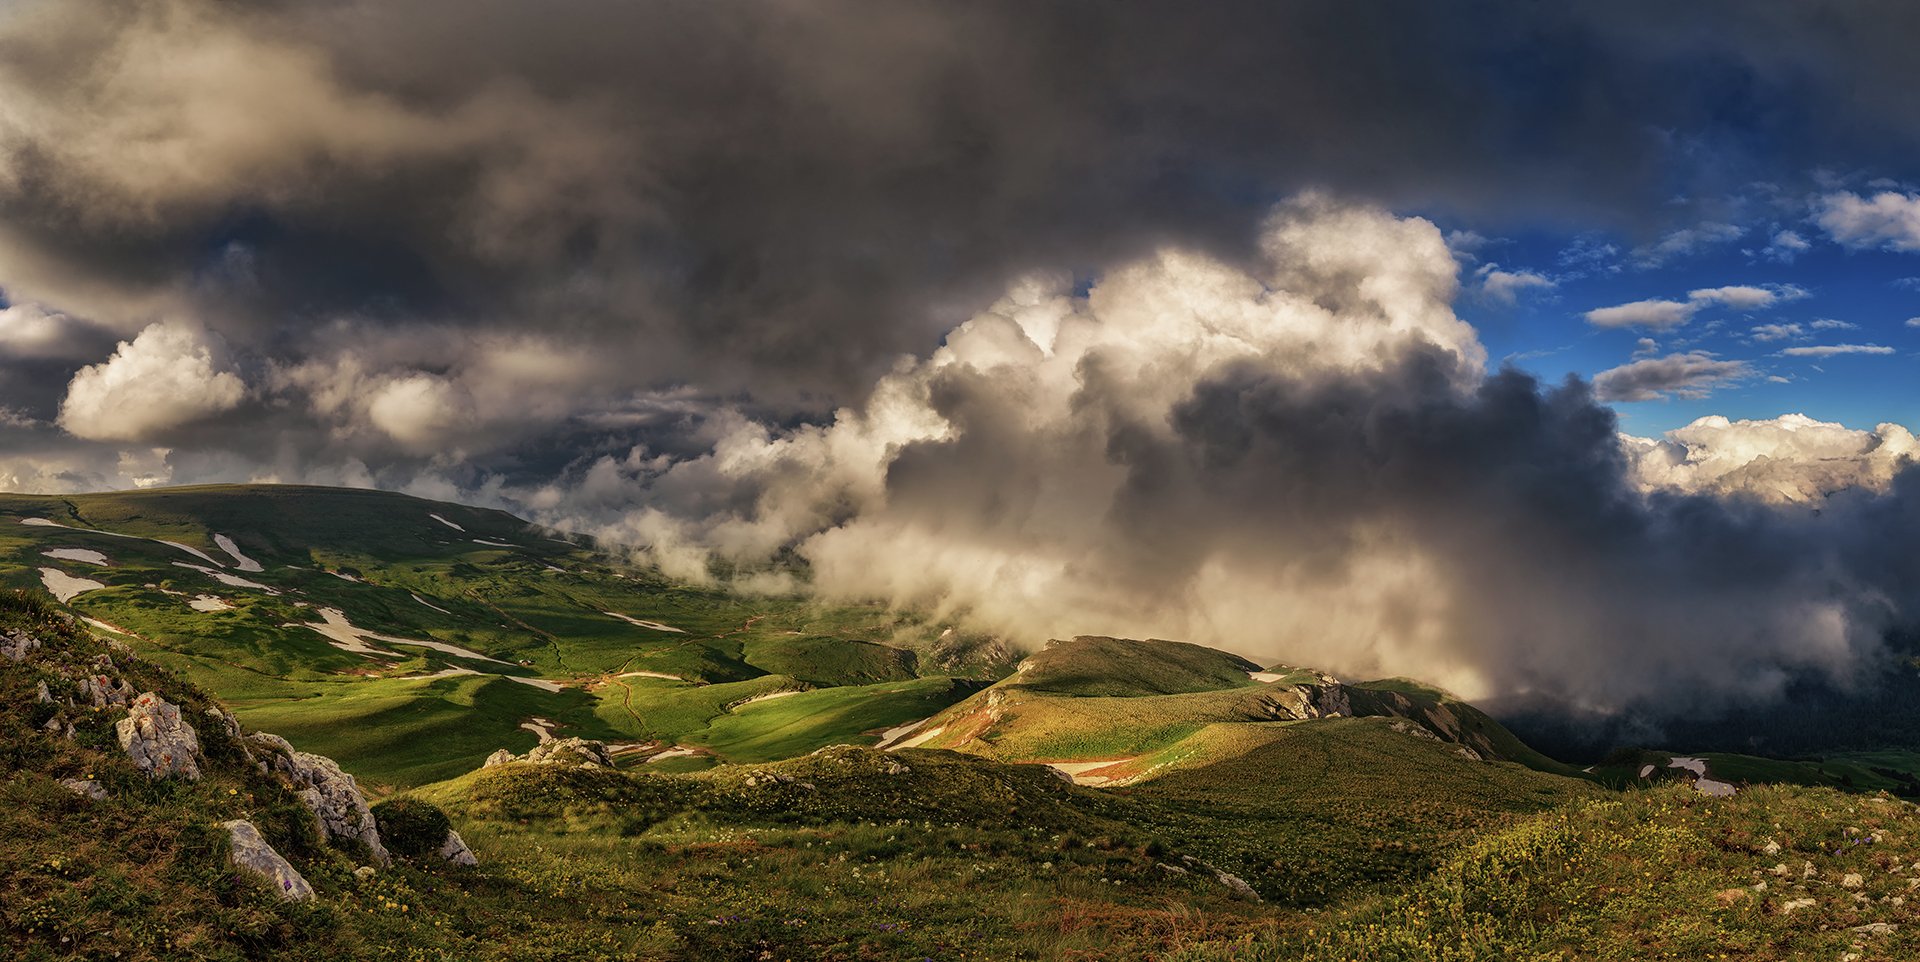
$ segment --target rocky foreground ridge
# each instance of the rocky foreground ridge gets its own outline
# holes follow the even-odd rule
[[[58,615],[41,611],[39,626],[0,630],[0,670],[9,690],[32,691],[29,716],[39,738],[68,744],[73,758],[86,758],[90,747],[121,758],[146,783],[198,782],[216,767],[246,765],[290,793],[305,810],[304,825],[276,826],[282,834],[309,834],[365,863],[357,872],[365,875],[392,864],[394,857],[382,835],[381,820],[356,781],[330,758],[298,750],[285,739],[271,733],[246,731],[232,713],[141,660],[121,644],[92,639]],[[259,877],[284,898],[297,901],[315,898],[315,890],[251,819],[219,820],[233,865]],[[117,792],[100,772],[59,778],[59,785],[88,803],[109,803]],[[465,866],[478,863],[457,832],[448,827],[427,846],[430,857]],[[120,791],[144,794],[137,781],[122,781]]]

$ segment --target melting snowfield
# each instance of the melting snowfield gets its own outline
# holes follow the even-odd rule
[[[214,540],[217,546],[235,560],[238,570],[251,573],[264,571],[264,567],[258,562],[242,553],[235,542],[224,534],[214,534]]]
[[[53,568],[43,567],[38,569],[45,587],[60,603],[65,603],[82,593],[105,588],[104,584],[93,580],[75,577]]]
[[[74,561],[106,567],[110,565],[109,559],[101,552],[86,549],[68,548],[57,548],[42,552],[45,556],[59,560]]]
[[[463,532],[466,530],[461,526],[444,518],[436,513],[430,513],[429,516],[432,520],[436,521],[445,526],[454,530]]]
[[[183,562],[172,562],[174,566],[200,572],[228,586],[258,590],[274,595],[281,594],[278,590],[266,585],[255,582],[221,571]]]
[[[887,751],[893,743],[903,738],[930,719],[921,719],[888,729],[882,733],[874,748]]]
[[[479,544],[492,547],[509,549],[516,548],[516,545],[483,539],[475,538],[473,542]]]
[[[22,518],[19,523],[25,526],[36,527],[49,527],[132,540],[141,540],[165,545],[195,556],[217,567],[222,567],[221,563],[197,549],[181,543],[162,539],[155,539],[117,533],[98,529],[78,528],[61,524],[42,518]]]
[[[234,606],[215,596],[202,594],[192,599],[187,603],[193,610],[205,613],[210,613],[231,610]]]
[[[443,614],[451,614],[450,612],[431,603],[420,597],[419,595],[410,593],[410,597],[417,602],[422,605]]]
[[[640,627],[658,631],[677,633],[685,633],[684,630],[658,622],[639,619],[616,612],[608,611],[602,613]]]
[[[1069,776],[1076,785],[1095,787],[1106,785],[1116,780],[1110,777],[1090,773],[1126,763],[1134,759],[1112,759],[1103,761],[1085,762],[1046,762],[1047,766]]]
[[[1714,780],[1707,777],[1707,764],[1704,759],[1693,757],[1671,757],[1668,767],[1684,769],[1695,774],[1694,787],[1701,793],[1716,797],[1731,797],[1737,793],[1737,788],[1730,783]]]
[[[756,696],[745,700],[733,706],[734,710],[753,704],[800,694],[803,691],[795,690],[775,692]]]
[[[1286,674],[1260,671],[1248,673],[1249,678],[1254,681],[1262,683],[1270,683],[1279,681],[1286,677]]]
[[[694,756],[700,754],[698,750],[677,746],[656,754],[645,760],[649,764],[674,758]]]
[[[889,747],[888,751],[918,747],[938,736],[944,731],[944,725],[920,733]]]

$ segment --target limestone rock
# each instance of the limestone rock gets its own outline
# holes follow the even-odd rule
[[[60,784],[76,795],[99,801],[108,799],[108,792],[96,782],[84,779],[61,779]]]
[[[38,682],[36,698],[37,703],[42,704],[54,704],[55,700],[52,695],[44,679]]]
[[[465,866],[478,866],[477,858],[461,837],[456,830],[449,829],[446,839],[438,854],[449,863]]]
[[[0,634],[0,655],[15,663],[24,661],[31,652],[42,647],[42,642],[37,638],[23,633],[21,634]]]
[[[611,752],[603,742],[575,737],[542,742],[524,756],[516,756],[504,749],[496,751],[484,762],[483,767],[493,767],[514,762],[581,767],[616,767]]]
[[[192,780],[200,779],[200,748],[195,730],[181,718],[179,709],[153,692],[146,692],[134,699],[128,715],[115,724],[119,742],[140,769],[155,778],[177,776]]]
[[[243,820],[223,822],[221,826],[228,831],[231,845],[231,859],[234,865],[251,871],[265,879],[286,899],[296,901],[313,899],[314,892],[303,876],[269,845],[250,822]]]
[[[354,777],[344,771],[330,758],[296,750],[283,738],[269,733],[256,733],[247,739],[254,744],[272,750],[264,763],[269,770],[281,772],[292,782],[300,798],[315,815],[325,838],[355,840],[364,845],[377,865],[391,864],[391,858],[379,837],[376,821]]]
[[[218,706],[208,708],[205,713],[215,725],[223,730],[231,737],[239,738],[242,733],[241,725],[235,716]]]
[[[138,697],[137,691],[109,667],[107,672],[96,672],[81,678],[78,684],[81,694],[92,707],[100,709],[126,707],[132,704]]]

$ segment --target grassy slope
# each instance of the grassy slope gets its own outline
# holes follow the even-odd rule
[[[56,498],[0,495],[0,584],[35,589],[42,565],[109,585],[75,598],[71,608],[130,633],[121,640],[228,699],[249,723],[311,740],[376,785],[406,786],[436,780],[475,766],[495,748],[526,749],[534,737],[519,726],[534,716],[554,720],[564,733],[619,740],[683,740],[752,757],[864,738],[864,720],[882,728],[933,713],[944,693],[958,700],[968,689],[945,682],[944,672],[976,673],[984,663],[964,651],[925,661],[930,680],[917,679],[923,663],[914,644],[933,652],[940,627],[867,606],[820,607],[787,599],[751,599],[670,583],[497,512],[373,491],[274,486],[219,486]],[[765,714],[781,731],[759,733],[736,721],[705,735],[731,703],[780,687],[861,686],[815,703],[836,705],[811,726]],[[510,663],[506,665],[392,644],[393,658],[369,658],[339,650],[309,628],[321,607],[337,608],[363,630],[454,645]],[[241,576],[272,591],[229,586],[175,563],[207,564],[176,548],[104,532],[177,541],[230,565],[213,535],[228,535],[267,570]],[[723,691],[689,695],[680,687],[611,680],[626,671],[657,671]],[[44,557],[55,546],[98,550],[112,561],[110,568]],[[450,668],[485,671],[496,684],[472,677],[423,682],[404,679]],[[222,597],[234,610],[201,614],[186,605],[200,593]],[[557,694],[501,680],[499,674],[542,678],[568,686]],[[20,518],[47,518],[86,531],[24,526]],[[671,631],[633,625],[607,612],[682,629]],[[753,688],[737,699],[724,689],[736,684]],[[436,514],[466,529],[457,531],[431,518]]]

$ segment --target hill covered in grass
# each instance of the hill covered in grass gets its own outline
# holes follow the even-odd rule
[[[222,486],[59,497],[0,495],[0,586],[53,593],[100,631],[224,698],[241,719],[314,745],[377,785],[421,785],[471,769],[494,750],[526,751],[546,729],[616,742],[630,760],[667,754],[675,766],[777,757],[840,742],[873,742],[886,729],[927,716],[1007,670],[1010,659],[989,640],[875,606],[825,606],[674,583],[560,532],[543,530],[504,513],[374,491],[284,486]],[[776,710],[772,696],[801,700]]]
[[[1282,666],[1265,669],[1227,653],[1191,644],[1084,636],[1055,642],[1021,662],[1012,675],[916,726],[896,732],[898,745],[946,748],[1008,761],[1047,763],[1089,785],[1132,785],[1176,771],[1203,767],[1254,751],[1276,740],[1316,737],[1323,720],[1365,716],[1394,720],[1376,728],[1402,736],[1442,743],[1452,752],[1474,760],[1518,762],[1539,771],[1568,775],[1573,771],[1532,750],[1491,718],[1441,691],[1402,680],[1347,684],[1321,672]]]
[[[0,950],[14,959],[609,959],[654,960],[1048,959],[1261,960],[1401,959],[1900,958],[1916,953],[1920,810],[1900,799],[1793,786],[1749,788],[1733,799],[1711,799],[1681,784],[1622,792],[1508,762],[1474,759],[1397,717],[1340,717],[1281,723],[1220,760],[1119,789],[1080,788],[1048,769],[941,750],[837,746],[781,761],[674,774],[646,764],[626,771],[560,752],[550,764],[513,759],[422,787],[372,807],[391,858],[383,862],[355,839],[328,833],[281,767],[257,764],[269,738],[224,725],[218,700],[26,596],[0,596]],[[117,734],[135,706],[110,699],[96,712],[84,699],[98,677],[103,691],[152,693],[199,728],[197,779],[144,771]],[[298,900],[234,862],[228,823],[245,819],[313,891]],[[440,811],[469,847],[479,864],[459,866],[405,836]],[[1215,725],[1215,738],[1249,737],[1259,724]]]

